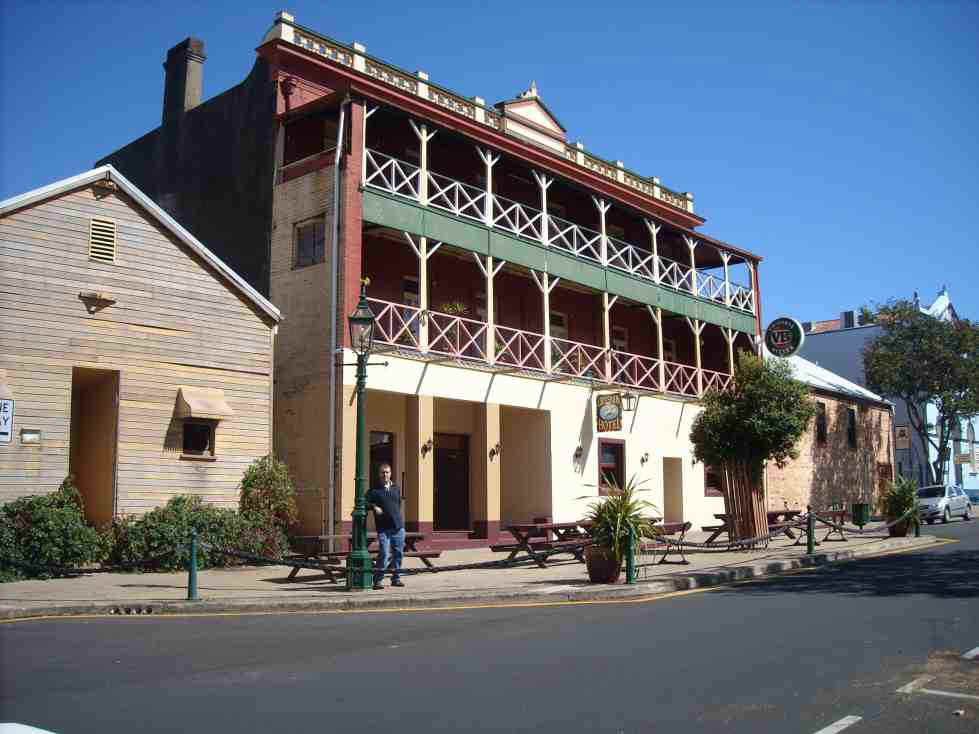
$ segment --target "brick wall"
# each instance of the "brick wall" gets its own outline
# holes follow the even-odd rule
[[[815,419],[797,445],[799,456],[780,469],[773,464],[766,468],[768,503],[770,509],[794,508],[803,509],[810,503],[816,508],[825,508],[833,502],[875,501],[879,493],[881,464],[893,471],[892,412],[881,407],[815,394],[812,399],[826,405],[827,431],[825,444],[817,443]],[[857,407],[857,449],[851,448],[848,443],[847,409]]]

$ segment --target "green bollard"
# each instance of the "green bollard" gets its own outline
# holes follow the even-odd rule
[[[628,544],[626,554],[626,584],[635,584],[636,579],[635,566],[635,537],[631,524],[628,529]]]
[[[921,534],[921,525],[920,518],[916,516],[913,521],[914,523],[914,537],[919,538],[921,537],[920,532]]]
[[[200,599],[198,592],[197,571],[197,539],[196,530],[192,528],[190,542],[190,552],[188,564],[188,582],[187,601],[199,601]]]
[[[814,519],[811,508],[807,506],[807,526],[806,530],[807,534],[807,555],[812,555],[814,552],[814,546],[815,528]]]

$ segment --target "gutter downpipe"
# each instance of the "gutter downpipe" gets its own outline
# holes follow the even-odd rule
[[[336,414],[337,405],[336,392],[337,332],[338,328],[337,307],[338,261],[340,190],[340,163],[345,124],[345,113],[350,98],[341,103],[334,162],[333,212],[332,233],[331,273],[331,318],[330,373],[328,399],[330,463],[329,470],[329,501],[327,507],[327,534],[333,535],[335,526],[336,484],[337,470]],[[335,550],[332,538],[329,543],[329,551]]]

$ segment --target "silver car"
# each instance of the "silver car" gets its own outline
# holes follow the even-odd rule
[[[947,524],[953,516],[961,517],[967,520],[971,519],[972,513],[972,507],[968,497],[962,489],[953,486],[932,485],[919,488],[917,495],[918,506],[921,518],[930,524],[940,518]]]

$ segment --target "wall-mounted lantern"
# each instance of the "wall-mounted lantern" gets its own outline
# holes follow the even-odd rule
[[[630,412],[635,411],[638,400],[638,396],[633,393],[622,393],[621,396],[624,411]]]

